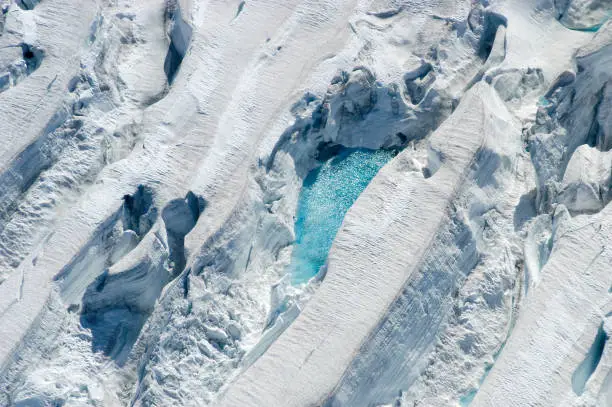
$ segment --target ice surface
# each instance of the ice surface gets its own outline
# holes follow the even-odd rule
[[[0,406],[9,406],[409,406],[612,406],[611,210],[612,190],[612,29],[610,0],[289,0],[285,1],[127,0],[0,0]]]

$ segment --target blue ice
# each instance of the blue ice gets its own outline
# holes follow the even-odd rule
[[[601,359],[608,337],[604,329],[602,324],[599,328],[594,341],[586,355],[584,360],[577,367],[572,376],[572,386],[575,393],[579,396],[583,394],[586,384],[590,377],[595,371]]]
[[[607,15],[603,20],[601,23],[594,25],[590,27],[582,28],[575,28],[569,27],[564,24],[565,27],[570,29],[574,31],[589,32],[596,32],[606,23],[608,19],[612,18],[612,10],[608,11]]]
[[[296,240],[291,261],[292,280],[294,284],[299,284],[307,281],[316,274],[325,263],[331,245],[347,211],[383,165],[387,163],[397,152],[386,150],[346,149],[339,154],[308,174],[303,183],[299,198],[295,226]]]

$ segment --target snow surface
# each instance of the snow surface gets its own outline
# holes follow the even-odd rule
[[[612,252],[612,25],[610,0],[112,0],[1,0],[0,5],[0,285],[0,406],[311,406],[505,406],[612,406]]]

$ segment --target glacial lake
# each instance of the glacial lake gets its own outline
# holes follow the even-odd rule
[[[296,240],[290,265],[293,284],[304,283],[317,274],[320,269],[325,263],[335,236],[343,221],[345,214],[380,169],[384,165],[398,153],[394,150],[343,149],[340,153],[309,173],[305,179],[299,197],[297,214],[295,224]]]

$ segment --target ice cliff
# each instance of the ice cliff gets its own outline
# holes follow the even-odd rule
[[[8,406],[486,406],[612,406],[612,396],[612,50],[612,3],[608,0],[0,0],[0,406]]]

